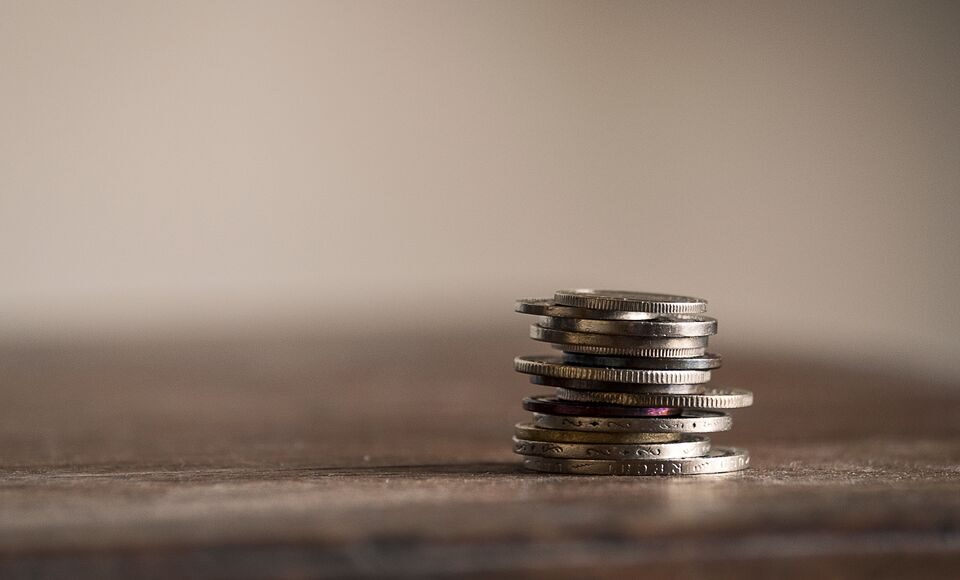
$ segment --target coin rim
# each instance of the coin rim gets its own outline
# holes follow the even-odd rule
[[[682,459],[640,459],[624,461],[607,460],[551,458],[531,456],[524,456],[523,466],[532,471],[563,475],[588,475],[655,476],[705,475],[737,472],[749,468],[751,458],[748,450],[736,447],[714,447],[706,456]],[[632,467],[649,466],[666,468],[669,464],[680,464],[680,472],[628,473],[613,473],[618,469],[622,471]],[[715,463],[717,468],[706,471],[684,472],[682,467],[695,462]],[[556,469],[537,469],[538,463],[541,467],[555,465]],[[576,466],[577,471],[570,470]]]
[[[521,439],[513,436],[513,451],[518,455],[550,458],[591,459],[589,454],[591,450],[607,448],[612,451],[628,451],[635,452],[640,450],[657,451],[657,459],[683,459],[695,457],[702,457],[709,453],[711,448],[711,442],[709,437],[704,435],[692,435],[681,441],[665,443],[625,444],[563,443],[549,442]],[[520,452],[520,445],[551,447],[556,448],[559,455],[546,455],[542,452]],[[620,458],[615,461],[633,461],[647,459],[643,457],[632,457],[628,459]]]
[[[732,409],[750,407],[754,401],[752,392],[740,389],[707,388],[704,394],[678,394],[632,393],[580,390],[558,387],[556,393],[558,399],[571,402],[616,405],[628,407],[634,406],[643,408],[654,407],[671,407],[705,409]]]
[[[634,321],[596,320],[556,316],[542,315],[538,324],[546,328],[554,330],[623,336],[673,338],[699,337],[716,335],[718,324],[716,319],[704,316],[696,316],[703,320],[691,321],[670,321],[657,319]],[[696,315],[675,315],[679,316],[694,316]]]
[[[606,289],[572,289],[570,290],[559,290],[554,293],[554,300],[557,304],[574,307],[599,310],[630,311],[666,314],[699,314],[707,311],[707,300],[696,297],[666,294]],[[633,295],[637,298],[631,298],[623,296],[613,296],[613,294]],[[659,300],[653,297],[668,298],[665,300]]]
[[[707,348],[709,336],[685,337],[640,337],[579,332],[556,330],[543,327],[538,324],[531,324],[529,334],[530,338],[538,341],[556,344],[570,344],[613,348],[642,349],[669,349],[692,348]]]
[[[532,411],[534,427],[546,430],[558,430],[603,433],[709,433],[728,431],[733,427],[733,418],[730,414],[720,411],[684,409],[682,415],[671,417],[609,417],[582,415],[556,415]],[[573,421],[580,421],[584,423],[578,425]],[[541,425],[541,421],[548,424]],[[672,425],[665,424],[672,421]]]
[[[564,364],[589,367],[626,368],[652,370],[713,370],[722,367],[722,357],[715,353],[706,353],[700,356],[690,357],[632,357],[568,353],[564,352],[561,356]]]
[[[545,376],[575,380],[651,385],[700,384],[710,382],[711,370],[658,370],[579,366],[564,363],[561,357],[545,355],[526,355],[515,357],[514,366],[516,371],[524,374]]]

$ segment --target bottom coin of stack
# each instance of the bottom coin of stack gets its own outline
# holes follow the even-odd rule
[[[711,370],[720,366],[720,357],[706,352],[707,337],[716,332],[716,320],[694,315],[705,311],[705,301],[693,298],[620,291],[578,290],[557,292],[554,299],[519,300],[517,311],[541,316],[541,322],[531,328],[531,338],[550,342],[564,353],[562,357],[528,356],[515,358],[515,370],[529,375],[533,384],[556,387],[556,395],[524,398],[523,407],[533,413],[533,420],[515,425],[514,451],[522,456],[526,469],[554,473],[612,475],[689,475],[738,471],[749,466],[749,453],[739,448],[712,448],[707,434],[731,429],[733,419],[722,410],[752,405],[752,393],[743,390],[707,387]]]

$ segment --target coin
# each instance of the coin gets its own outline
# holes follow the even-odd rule
[[[554,296],[555,303],[572,307],[602,310],[633,311],[666,314],[693,314],[705,312],[707,301],[700,298],[663,294],[615,290],[577,289],[557,291]]]
[[[558,430],[612,433],[689,433],[726,431],[732,427],[732,417],[722,412],[704,411],[684,409],[681,415],[674,417],[651,417],[619,418],[588,416],[553,415],[533,412],[533,424],[546,430]]]
[[[750,460],[748,451],[736,448],[715,448],[704,457],[677,459],[639,459],[626,461],[583,459],[578,460],[540,457],[525,457],[524,466],[531,470],[550,473],[596,475],[629,475],[634,476],[657,475],[686,475],[709,474],[737,471],[748,468]]]
[[[553,415],[591,416],[600,417],[667,417],[680,416],[684,410],[679,408],[657,407],[634,407],[562,401],[555,397],[539,396],[523,398],[523,408],[528,411]]]
[[[633,349],[666,349],[689,348],[706,348],[708,341],[708,337],[688,337],[674,338],[652,337],[640,337],[564,331],[548,329],[538,325],[530,325],[530,337],[536,340],[554,343]]]
[[[513,437],[514,452],[521,455],[578,459],[615,459],[620,461],[653,458],[686,458],[703,456],[710,451],[710,441],[706,436],[686,435],[681,441],[666,443],[628,444],[600,444],[560,443],[526,440]]]
[[[720,355],[708,353],[702,356],[678,358],[621,357],[590,355],[586,355],[574,353],[565,353],[562,358],[563,363],[584,366],[662,370],[707,370],[721,367],[721,359]]]
[[[515,370],[522,373],[577,380],[648,384],[696,384],[709,382],[711,374],[709,370],[653,370],[603,367],[587,367],[565,364],[560,357],[540,356],[521,356],[514,359]]]
[[[566,344],[551,344],[553,348],[569,353],[588,354],[602,356],[635,357],[664,358],[677,358],[703,356],[706,352],[706,347],[692,348],[621,348]]]
[[[744,390],[706,387],[703,394],[670,394],[588,391],[558,388],[556,396],[560,400],[584,403],[647,407],[671,407],[709,409],[726,409],[747,407],[753,404],[753,396],[751,392]]]
[[[557,378],[539,375],[530,375],[530,382],[538,385],[571,389],[593,391],[602,391],[628,393],[694,394],[703,394],[706,388],[704,384],[680,385],[657,385],[607,382]]]
[[[671,315],[649,320],[638,321],[594,320],[559,317],[542,316],[539,323],[542,327],[556,330],[617,335],[655,337],[693,337],[713,335],[717,333],[717,320],[709,317],[689,315]]]
[[[571,318],[605,320],[621,320],[632,321],[657,319],[660,315],[654,313],[623,311],[585,309],[559,305],[552,299],[521,299],[516,302],[515,311],[521,313],[542,316],[549,316]]]
[[[514,432],[515,438],[533,441],[560,443],[603,444],[628,444],[673,442],[681,440],[681,434],[677,432],[610,432],[554,429],[538,427],[530,423],[516,423]]]

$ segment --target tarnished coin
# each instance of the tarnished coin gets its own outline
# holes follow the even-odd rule
[[[563,363],[582,366],[663,370],[707,370],[721,367],[721,356],[710,352],[702,356],[679,358],[622,357],[588,355],[573,353],[565,353],[562,358]]]
[[[711,374],[709,370],[653,370],[620,368],[576,366],[564,363],[560,357],[540,356],[521,356],[514,359],[515,370],[522,373],[578,380],[646,384],[696,384],[709,382]]]
[[[640,337],[564,331],[548,329],[538,325],[530,325],[530,337],[536,340],[560,344],[567,344],[634,349],[671,349],[704,348],[708,345],[708,337],[688,337],[674,338],[652,337]]]
[[[582,459],[581,460],[539,457],[526,457],[523,464],[526,468],[534,471],[563,474],[604,475],[623,475],[636,476],[657,475],[661,476],[711,474],[738,471],[748,467],[750,460],[747,450],[735,448],[715,448],[705,456],[696,458],[676,459],[638,459],[625,461]]]
[[[531,423],[516,423],[514,432],[515,438],[533,441],[559,443],[604,444],[631,444],[672,442],[681,440],[681,434],[677,432],[610,432],[554,429],[537,427]]]
[[[513,437],[514,452],[521,455],[578,459],[602,459],[631,460],[653,458],[688,458],[706,455],[710,450],[710,442],[707,437],[696,435],[686,435],[681,441],[665,443],[629,444],[598,444],[560,443],[526,440]]]
[[[717,333],[717,323],[716,319],[704,316],[688,315],[665,315],[655,319],[639,321],[625,321],[595,320],[559,317],[542,316],[539,323],[542,327],[557,330],[615,335],[654,337],[696,337],[713,335]]]
[[[562,388],[558,388],[556,396],[560,400],[586,403],[646,407],[672,407],[706,409],[727,409],[747,407],[753,404],[753,394],[745,390],[706,387],[703,394],[667,394],[610,392],[577,390]]]
[[[539,396],[523,398],[523,408],[528,411],[553,415],[589,416],[600,417],[667,417],[680,416],[684,410],[679,408],[657,407],[631,407],[602,404],[582,403],[560,400],[555,397]]]
[[[732,426],[732,417],[720,412],[685,410],[680,416],[666,418],[662,417],[614,418],[608,417],[553,415],[533,412],[533,424],[546,430],[563,430],[567,432],[577,431],[582,432],[618,433],[709,433],[729,430]]]
[[[632,311],[665,314],[695,314],[705,312],[707,301],[700,298],[662,294],[615,290],[577,289],[556,291],[553,299],[559,304],[574,307],[601,310]]]
[[[703,394],[707,387],[703,384],[681,385],[665,385],[622,383],[568,379],[538,375],[530,375],[529,379],[531,383],[544,386],[591,391],[602,391],[628,393],[691,394]]]
[[[620,320],[631,321],[657,319],[660,315],[654,313],[623,311],[582,309],[557,304],[553,299],[521,299],[516,302],[515,311],[526,314],[541,316],[551,316],[569,318],[605,320]]]
[[[584,345],[562,344],[551,344],[553,348],[569,353],[588,354],[602,356],[635,357],[664,358],[676,358],[701,356],[706,354],[706,347],[690,348],[627,348],[603,347]]]

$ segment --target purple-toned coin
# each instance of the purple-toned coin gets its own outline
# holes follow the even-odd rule
[[[528,411],[538,413],[558,415],[602,417],[673,417],[680,416],[684,410],[679,408],[665,407],[629,407],[614,405],[572,402],[559,400],[555,397],[538,396],[524,398],[523,403],[523,408]]]

